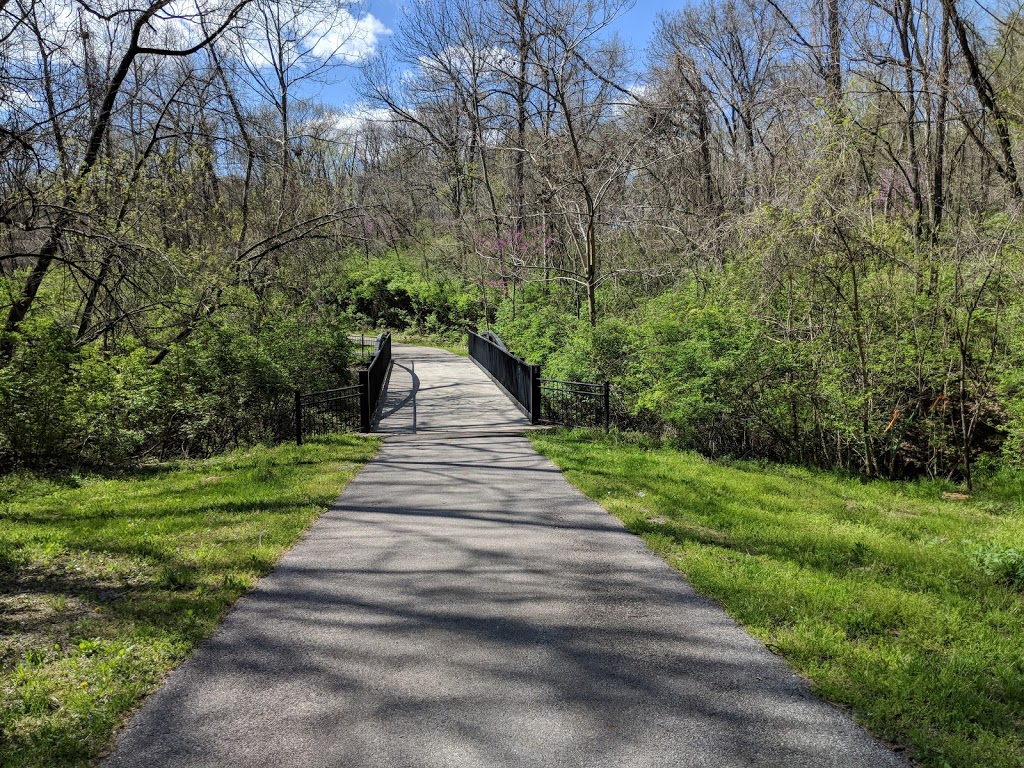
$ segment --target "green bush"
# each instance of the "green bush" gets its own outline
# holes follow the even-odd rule
[[[996,216],[956,232],[940,232],[926,249],[904,222],[868,215],[825,219],[812,189],[804,209],[763,208],[743,218],[743,236],[715,246],[716,259],[704,260],[695,253],[671,254],[681,267],[670,278],[610,273],[630,249],[608,248],[597,298],[598,321],[593,328],[574,319],[575,286],[528,291],[531,300],[514,314],[505,302],[499,313],[499,331],[515,352],[543,365],[548,376],[612,381],[615,400],[643,427],[705,453],[797,462],[886,477],[928,476],[972,483],[976,472],[992,472],[998,459],[1019,467],[1024,461],[1024,313],[1019,223]]]
[[[1024,549],[1002,546],[995,544],[972,544],[970,548],[970,552],[982,572],[991,577],[998,583],[1013,587],[1024,587]]]
[[[526,302],[524,306],[515,309],[510,301],[503,302],[499,307],[494,329],[510,349],[531,364],[546,365],[550,355],[562,348],[581,325],[580,321],[558,304],[540,296]]]
[[[699,303],[691,293],[672,292],[659,297],[649,305],[639,328],[637,407],[663,416],[666,422],[681,430],[700,429],[702,424],[735,411],[742,392],[749,391],[754,365],[758,340],[757,330],[742,306],[722,306],[707,302]]]
[[[445,335],[454,332],[460,334],[469,328],[476,328],[483,317],[483,308],[477,292],[460,280],[438,272],[425,277],[400,257],[373,259],[367,264],[350,263],[351,269],[336,287],[337,300],[344,313],[356,326],[404,331],[427,336]]]
[[[71,414],[66,401],[67,391],[73,377],[72,366],[77,357],[71,332],[52,318],[32,318],[22,326],[16,356],[8,365],[0,367],[0,459],[9,462],[16,459],[36,463],[47,463],[60,455],[73,430]]]
[[[81,464],[112,467],[137,458],[208,454],[238,445],[279,440],[291,432],[294,389],[315,390],[350,384],[352,347],[345,326],[336,318],[324,318],[307,306],[240,307],[198,327],[187,340],[174,346],[159,365],[152,365],[154,351],[129,340],[114,354],[97,342],[76,346],[71,331],[52,319],[26,324],[16,358],[0,370],[0,467]]]

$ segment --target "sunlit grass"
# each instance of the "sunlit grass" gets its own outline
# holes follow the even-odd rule
[[[913,759],[924,765],[987,768],[1022,768],[1024,759],[1024,484],[1008,477],[964,501],[942,497],[948,487],[927,483],[870,482],[792,467],[712,462],[691,453],[632,444],[622,438],[563,432],[531,435],[534,445],[557,464],[574,484],[620,519],[704,594],[717,600],[750,631],[811,680],[817,695],[851,707],[857,719],[880,737],[908,747]]]
[[[462,357],[468,357],[468,349],[465,334],[454,338],[452,334],[435,334],[415,333],[404,331],[393,334],[393,341],[396,343],[435,348],[441,349]],[[461,339],[458,343],[455,338]]]
[[[377,450],[377,440],[354,436],[339,436],[297,447],[254,448],[205,461],[159,467],[114,478],[9,476],[0,480],[0,766],[84,766],[108,745],[114,728],[217,624],[228,606],[265,574]]]

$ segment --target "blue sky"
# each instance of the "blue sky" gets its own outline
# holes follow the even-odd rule
[[[636,0],[635,5],[618,20],[613,28],[623,40],[637,55],[641,55],[648,44],[658,12],[680,9],[684,4],[683,0]],[[355,88],[359,73],[350,67],[340,66],[334,71],[335,81],[324,86],[319,95],[320,99],[338,108],[353,106],[357,100]],[[396,26],[403,5],[411,0],[365,0],[363,12],[371,14],[391,30]]]

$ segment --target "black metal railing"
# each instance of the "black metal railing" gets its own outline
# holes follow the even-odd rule
[[[531,423],[537,423],[540,417],[540,398],[539,393],[540,367],[529,364],[507,351],[496,336],[491,335],[497,342],[491,339],[470,331],[467,343],[469,356],[508,396],[530,419]]]
[[[295,434],[296,443],[301,445],[306,437],[341,431],[355,431],[370,432],[377,417],[386,387],[392,364],[391,336],[388,331],[378,336],[368,366],[358,372],[359,381],[357,385],[309,393],[295,392],[294,408]]]
[[[360,385],[365,393],[361,406],[361,431],[370,432],[376,418],[383,400],[383,395],[388,377],[390,373],[392,360],[391,337],[390,332],[386,332],[377,337],[374,353],[367,368],[359,372]]]
[[[300,446],[305,438],[340,431],[359,430],[361,422],[361,385],[340,388],[310,393],[295,392],[295,409],[296,441]]]
[[[366,365],[371,361],[376,351],[376,342],[374,337],[368,338],[363,334],[359,334],[359,351],[355,361],[359,364]],[[351,340],[355,342],[355,337],[351,335]]]
[[[501,338],[494,331],[485,331],[477,335],[494,344],[504,351],[509,352],[509,351]]]
[[[608,430],[611,420],[611,390],[608,382],[600,383],[565,381],[541,378],[541,366],[531,365],[509,352],[500,338],[492,332],[480,334],[469,331],[467,344],[470,358],[479,365],[527,416],[533,424],[541,422],[566,426],[602,427]]]
[[[610,425],[610,386],[607,381],[602,384],[554,380],[541,378],[539,382],[540,390],[540,422],[575,427],[602,427],[607,430]]]

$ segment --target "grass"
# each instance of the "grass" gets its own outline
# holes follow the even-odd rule
[[[782,466],[711,462],[695,454],[579,432],[533,433],[534,446],[554,461],[577,487],[612,513],[706,595],[711,597],[810,681],[818,696],[850,707],[856,718],[878,736],[905,747],[918,764],[937,767],[1022,768],[1024,757],[1024,480],[1010,476],[967,499],[943,498],[953,488],[933,483],[865,482],[828,473]]]
[[[420,333],[409,331],[392,331],[392,341],[396,343],[442,349],[462,357],[468,357],[468,347],[465,341],[465,334],[459,336],[448,333],[438,334]],[[378,331],[365,331],[359,334],[353,334],[349,337],[358,343],[360,334],[371,347],[377,335]],[[368,355],[359,359],[368,361]],[[464,340],[460,341],[455,340],[456,336]]]
[[[115,728],[216,626],[229,606],[265,574],[376,451],[378,441],[354,436],[338,436],[301,446],[258,447],[205,461],[163,466],[112,478],[11,476],[0,479],[0,767],[85,766],[109,746]]]
[[[393,336],[393,342],[442,349],[462,357],[468,357],[468,348],[463,334],[463,342],[454,343],[451,334],[427,334],[407,332],[396,332]]]

